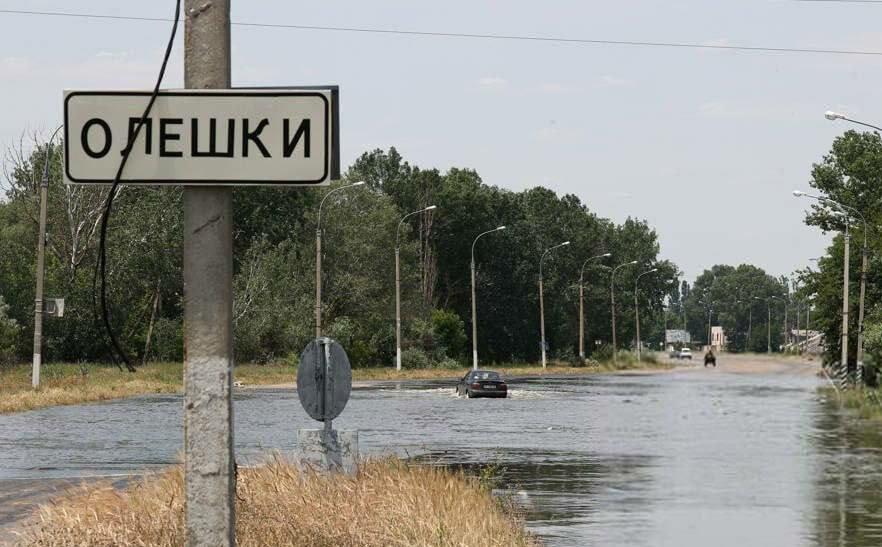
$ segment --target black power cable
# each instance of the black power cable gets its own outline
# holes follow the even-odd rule
[[[102,321],[107,334],[117,355],[125,364],[128,372],[135,372],[135,368],[125,351],[120,345],[111,327],[107,305],[106,274],[106,237],[108,222],[112,209],[114,199],[126,164],[142,127],[147,123],[150,113],[159,93],[173,46],[180,18],[181,0],[175,0],[175,13],[171,32],[157,79],[149,101],[123,152],[122,158],[104,205],[101,219],[98,260],[96,266],[95,276],[93,280],[93,307],[97,308],[94,301],[96,285],[100,278],[100,309]]]

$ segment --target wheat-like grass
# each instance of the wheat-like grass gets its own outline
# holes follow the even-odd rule
[[[537,541],[524,530],[523,523],[510,509],[506,509],[474,478],[444,468],[414,465],[391,458],[364,462],[355,478],[299,470],[295,465],[276,456],[264,466],[240,470],[237,484],[236,519],[237,544],[241,546],[352,547],[490,547],[537,546]],[[86,487],[39,509],[39,520],[24,531],[20,546],[181,546],[185,539],[182,471],[178,466],[162,474],[143,479],[121,492],[105,485]]]

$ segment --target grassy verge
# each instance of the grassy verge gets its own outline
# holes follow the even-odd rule
[[[844,391],[840,391],[838,396],[833,388],[823,388],[828,399],[832,401],[837,401],[841,399],[841,405],[863,419],[878,421],[882,421],[882,389],[862,388],[864,389],[852,389]]]
[[[239,470],[235,508],[237,545],[323,546],[382,547],[389,546],[530,546],[538,544],[525,530],[511,503],[496,499],[478,479],[441,468],[417,466],[390,459],[364,463],[356,477],[327,476],[299,470],[290,463],[277,458],[262,467]],[[133,545],[174,546],[183,545],[185,541],[182,470],[175,468],[162,474],[145,479],[120,492],[107,485],[86,487],[42,507],[30,528],[25,529],[20,545]]]
[[[109,365],[89,364],[45,364],[42,369],[40,390],[31,389],[30,364],[0,369],[0,413],[23,411],[52,406],[108,400],[149,393],[176,393],[182,391],[182,363],[153,363],[138,369],[137,373],[128,373]],[[638,364],[630,355],[619,359],[619,364],[602,363],[584,367],[573,367],[563,363],[551,363],[547,369],[534,365],[507,365],[490,367],[506,376],[535,376],[547,374],[577,375],[643,368],[669,368],[670,365],[659,364],[651,359]],[[291,384],[295,381],[295,369],[290,365],[279,363],[264,365],[236,365],[233,379],[247,386]],[[460,378],[468,369],[453,369],[437,368],[396,371],[390,367],[354,368],[353,380],[451,379]]]

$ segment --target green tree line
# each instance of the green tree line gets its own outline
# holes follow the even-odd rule
[[[543,186],[516,192],[485,184],[474,170],[454,167],[445,172],[409,164],[394,148],[363,153],[334,186],[365,180],[364,186],[337,192],[326,201],[322,214],[324,331],[344,344],[355,366],[388,365],[395,361],[394,254],[397,227],[403,215],[436,204],[437,209],[409,217],[400,230],[403,344],[409,366],[465,362],[471,343],[470,273],[471,245],[476,234],[505,224],[507,229],[483,238],[476,245],[479,352],[483,362],[534,362],[540,354],[538,272],[542,250],[568,239],[572,244],[549,255],[544,268],[546,334],[552,358],[570,360],[578,351],[578,278],[585,259],[608,251],[612,257],[589,263],[585,270],[586,346],[590,352],[611,342],[610,267],[635,260],[640,264],[620,270],[615,279],[617,336],[621,349],[634,345],[634,295],[636,275],[654,267],[659,271],[641,278],[638,294],[644,340],[657,347],[663,339],[665,300],[679,292],[678,268],[661,258],[657,234],[646,222],[630,218],[620,224],[599,216],[575,195],[559,195]],[[65,186],[61,180],[61,146],[36,141],[29,151],[10,149],[4,163],[4,189],[0,215],[0,359],[26,361],[31,355],[39,183],[47,153],[51,151],[46,262],[46,296],[66,298],[65,316],[44,321],[45,359],[57,361],[109,360],[106,337],[93,309],[93,282],[100,211],[108,189],[101,187]],[[264,362],[295,357],[314,335],[315,237],[318,204],[329,188],[238,188],[234,190],[234,307],[236,359],[241,362]],[[174,187],[123,187],[115,202],[107,238],[107,286],[112,324],[127,352],[139,360],[182,360],[182,190]]]

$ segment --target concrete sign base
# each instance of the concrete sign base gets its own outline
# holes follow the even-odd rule
[[[298,450],[297,459],[302,467],[306,467],[323,472],[334,472],[354,476],[358,469],[358,431],[341,431],[321,429],[300,429],[298,433]]]

